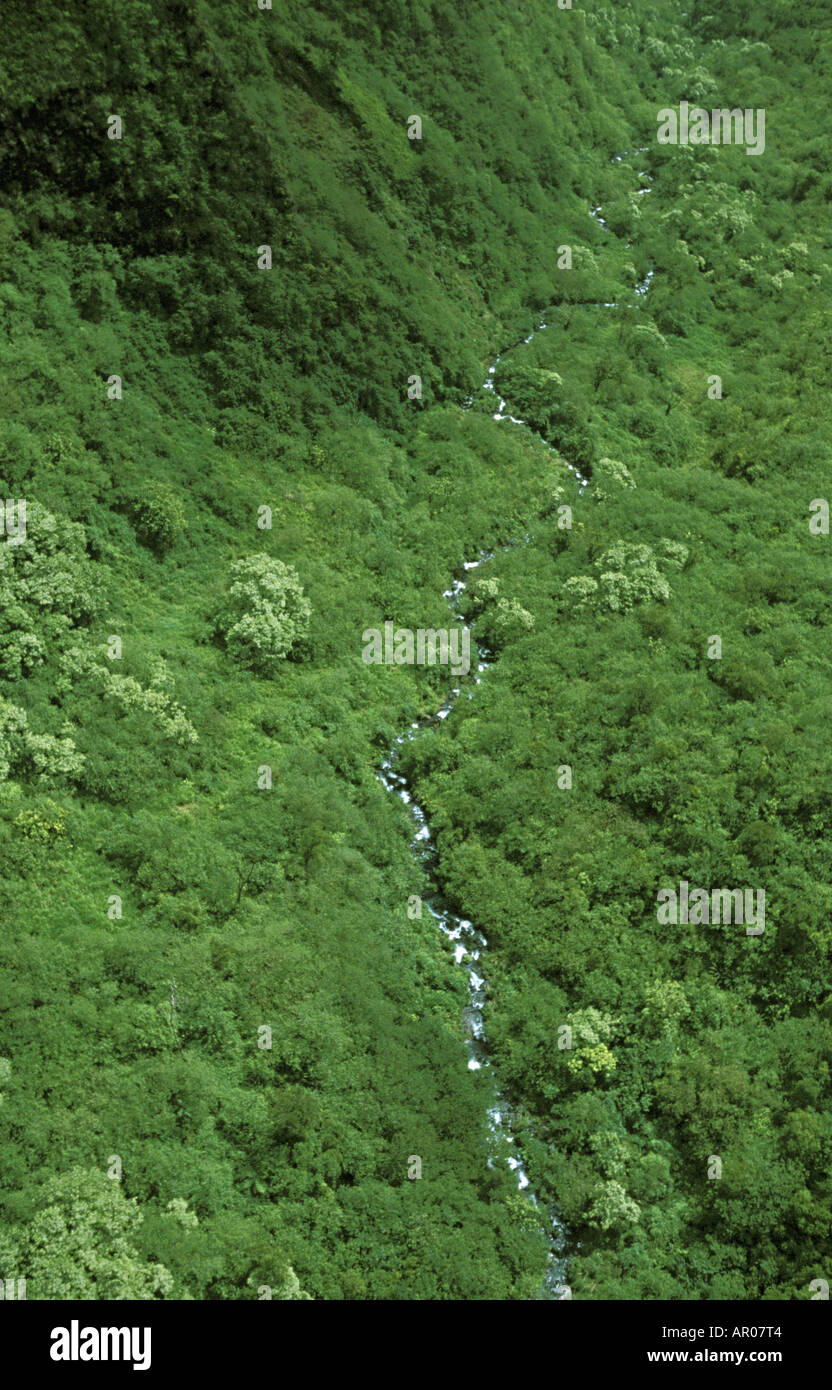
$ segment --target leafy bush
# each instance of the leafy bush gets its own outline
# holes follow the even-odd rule
[[[41,1299],[149,1299],[166,1296],[173,1288],[173,1278],[164,1266],[147,1262],[133,1243],[144,1218],[136,1200],[125,1197],[119,1184],[97,1170],[77,1167],[49,1179],[43,1190],[43,1205],[25,1226],[10,1229],[0,1247],[0,1260],[6,1268],[26,1270],[30,1297]]]
[[[622,462],[605,457],[598,460],[594,466],[593,475],[593,494],[597,500],[605,500],[620,490],[629,490],[634,489],[636,485],[627,467]]]
[[[56,776],[78,778],[83,770],[84,759],[69,736],[58,738],[49,734],[35,734],[29,729],[27,715],[21,708],[0,698],[0,783],[14,772],[35,774],[42,780]]]
[[[594,564],[600,572],[599,584],[605,606],[616,612],[627,612],[639,603],[650,601],[666,601],[670,596],[670,586],[658,569],[657,557],[649,545],[620,542],[609,548]]]
[[[603,1231],[627,1226],[637,1222],[641,1214],[639,1206],[626,1192],[622,1184],[615,1180],[608,1180],[598,1185],[594,1201],[587,1216],[589,1224]]]
[[[83,528],[76,523],[56,517],[36,502],[27,507],[25,539],[19,544],[0,543],[0,675],[10,680],[19,679],[44,661],[48,649],[55,646],[68,631],[90,620],[98,606]]]
[[[140,494],[133,501],[132,510],[137,532],[144,543],[161,555],[170,551],[185,528],[186,523],[184,509],[179,497],[172,487],[152,480],[146,484]]]
[[[278,559],[261,554],[244,557],[232,566],[227,597],[217,620],[217,629],[224,641],[227,649],[239,664],[264,676],[273,675],[278,662],[286,657],[306,636],[311,615],[311,608],[295,570]]]
[[[684,546],[680,546],[660,558],[649,545],[619,542],[604,551],[594,564],[600,572],[598,580],[590,576],[574,576],[565,581],[564,590],[580,605],[592,601],[602,608],[621,613],[628,612],[638,604],[650,602],[666,602],[671,596],[670,586],[658,567],[659,563],[671,564],[679,568],[688,554]],[[664,542],[666,547],[674,543]]]

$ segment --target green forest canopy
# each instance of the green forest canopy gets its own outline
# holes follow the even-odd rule
[[[464,1068],[463,987],[431,917],[409,918],[408,897],[424,892],[405,813],[375,776],[396,734],[440,704],[449,683],[440,668],[364,666],[360,633],[390,617],[413,628],[448,625],[443,591],[464,559],[532,533],[489,563],[501,601],[471,595],[471,617],[499,658],[471,698],[407,747],[408,772],[436,835],[444,894],[489,937],[487,1033],[534,1189],[566,1219],[575,1299],[802,1299],[830,1267],[830,970],[827,536],[810,531],[810,505],[828,481],[832,154],[823,72],[832,55],[827,7],[770,0],[497,5],[247,4],[88,0],[3,16],[1,495],[27,501],[26,541],[0,547],[0,836],[3,853],[0,1276],[28,1276],[28,1298],[183,1298],[506,1299],[535,1298],[547,1256],[541,1219],[502,1165],[487,1165],[487,1082]],[[766,152],[657,145],[656,110],[682,101],[768,110]],[[680,883],[766,887],[766,932],[656,921],[657,890]],[[508,343],[495,381],[522,426],[492,420],[485,368]],[[591,479],[580,494],[567,460]]]

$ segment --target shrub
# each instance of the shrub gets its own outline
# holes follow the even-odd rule
[[[295,570],[278,559],[261,554],[242,558],[232,566],[226,600],[217,618],[217,629],[230,653],[239,664],[261,675],[272,676],[278,663],[306,637],[312,610]]]
[[[627,467],[622,462],[605,457],[598,460],[593,469],[593,489],[596,500],[605,500],[621,490],[633,490],[636,485]]]
[[[49,734],[37,734],[30,730],[26,713],[16,705],[0,698],[0,783],[13,773],[28,775],[35,774],[41,781],[55,777],[77,779],[83,771],[84,758],[68,735],[58,738]]]
[[[80,525],[54,516],[37,503],[31,503],[27,510],[25,539],[20,543],[0,545],[0,675],[10,680],[18,680],[44,661],[49,648],[54,647],[75,627],[89,621],[98,607],[92,576],[92,568],[87,557],[85,532]]]
[[[622,1228],[637,1222],[641,1214],[639,1206],[626,1192],[622,1184],[614,1179],[599,1183],[595,1192],[595,1198],[587,1214],[587,1220],[590,1225],[603,1231]]]
[[[142,541],[159,554],[165,554],[171,549],[185,528],[185,513],[181,502],[175,491],[166,484],[151,481],[146,483],[142,491],[133,501],[132,510],[137,533]]]

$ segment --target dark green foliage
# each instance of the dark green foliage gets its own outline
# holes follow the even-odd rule
[[[160,554],[164,554],[173,547],[185,527],[185,514],[181,501],[173,489],[161,483],[148,482],[132,503],[132,511],[137,531],[141,539]]]

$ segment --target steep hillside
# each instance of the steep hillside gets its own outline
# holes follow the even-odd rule
[[[809,502],[825,495],[830,164],[822,81],[830,41],[824,6],[649,0],[561,9],[550,3],[236,3],[7,3],[0,65],[1,497],[26,503],[26,539],[0,546],[0,832],[5,913],[0,943],[0,1273],[27,1272],[28,1297],[283,1299],[534,1299],[548,1257],[543,1218],[502,1163],[488,1164],[488,1081],[465,1067],[464,986],[430,917],[407,912],[428,886],[410,851],[410,822],[376,777],[396,734],[439,706],[452,680],[443,668],[362,662],[365,628],[447,626],[444,592],[464,559],[531,534],[490,562],[502,596],[535,624],[497,622],[493,593],[472,589],[471,612],[498,661],[470,699],[408,747],[408,772],[432,820],[444,893],[490,938],[488,1032],[535,1189],[562,1211],[572,1236],[574,1298],[802,1297],[828,1251],[829,1067],[825,559],[828,538],[809,533]],[[766,155],[657,145],[656,110],[682,100],[769,109]],[[767,887],[765,936],[656,923],[656,891],[677,882]],[[545,319],[549,327],[502,357],[494,380],[523,426],[493,419],[486,366]],[[561,1025],[577,1029],[578,1049],[558,1050]]]
[[[488,1025],[497,1070],[518,1100],[518,1129],[535,1186],[558,1202],[577,1243],[569,1275],[576,1299],[810,1299],[830,1260],[830,958],[829,747],[825,721],[830,699],[828,542],[830,289],[832,285],[830,122],[820,91],[832,44],[826,12],[760,4],[691,10],[692,36],[657,42],[656,109],[695,103],[766,111],[766,151],[749,157],[744,148],[652,146],[641,156],[654,176],[649,195],[604,204],[610,258],[627,239],[651,263],[653,278],[612,307],[572,307],[501,363],[496,379],[510,412],[532,422],[592,475],[567,530],[553,516],[535,525],[529,546],[498,555],[469,609],[499,661],[470,704],[412,749],[411,776],[436,832],[445,888],[456,909],[477,921],[491,942]],[[721,911],[722,892],[749,891],[752,923]],[[500,595],[527,616],[525,625],[494,627]]]

